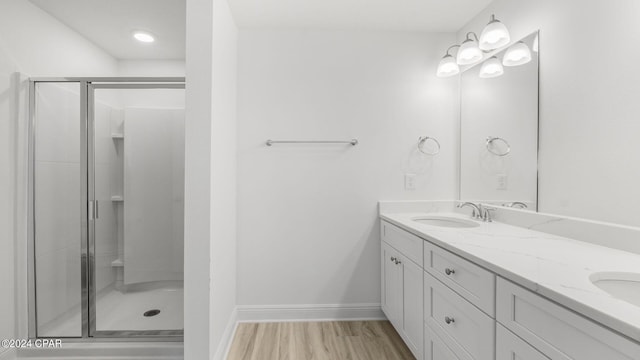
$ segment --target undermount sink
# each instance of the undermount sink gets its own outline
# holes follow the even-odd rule
[[[453,217],[437,216],[422,216],[411,219],[414,221],[422,224],[441,227],[454,228],[470,228],[479,227],[479,224],[473,221],[469,220],[461,219]]]
[[[631,304],[640,307],[640,273],[623,273],[606,272],[602,273],[595,273],[590,276],[590,280],[593,284],[613,297]]]

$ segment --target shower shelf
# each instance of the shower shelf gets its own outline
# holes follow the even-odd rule
[[[122,196],[116,195],[111,197],[111,201],[116,202],[122,202],[124,201],[124,197]]]
[[[123,260],[119,259],[115,259],[111,264],[112,267],[124,267],[124,263]]]

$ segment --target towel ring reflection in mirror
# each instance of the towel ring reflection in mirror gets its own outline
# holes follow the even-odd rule
[[[489,152],[495,155],[500,156],[505,156],[509,154],[511,150],[510,144],[504,139],[499,137],[488,136],[486,140],[486,147]],[[495,151],[493,144],[495,142],[501,142],[506,146],[506,150],[502,151],[504,152],[499,152]]]
[[[439,154],[441,148],[440,144],[435,138],[427,136],[424,136],[419,138],[418,148],[421,153],[432,156]],[[435,144],[435,149],[433,152],[425,151],[424,146],[428,140]]]

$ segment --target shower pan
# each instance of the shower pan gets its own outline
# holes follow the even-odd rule
[[[99,339],[181,341],[183,334],[184,126],[184,78],[35,78],[30,80],[29,99],[29,239],[28,244],[29,334],[31,338],[60,338],[72,341],[90,341]]]

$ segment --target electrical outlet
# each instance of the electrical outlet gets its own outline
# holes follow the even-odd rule
[[[496,177],[497,181],[497,185],[496,189],[499,190],[507,190],[508,186],[508,176],[505,174],[498,174]]]
[[[414,190],[416,189],[416,185],[417,175],[415,174],[414,174],[409,173],[405,174],[405,190]]]

